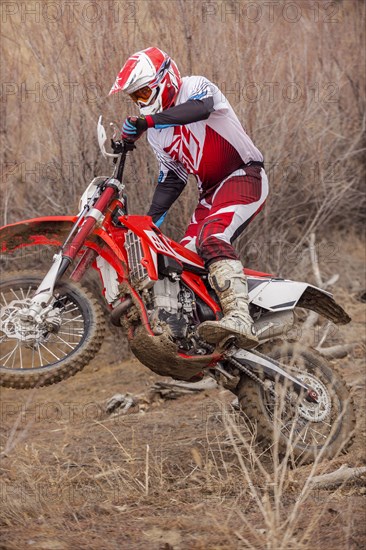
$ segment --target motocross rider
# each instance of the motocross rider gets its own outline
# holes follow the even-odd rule
[[[158,181],[148,213],[158,227],[163,222],[168,210],[184,189],[189,174],[195,174],[199,191],[199,201],[181,243],[199,254],[209,272],[209,282],[218,295],[224,316],[220,321],[205,321],[198,328],[199,335],[209,343],[217,343],[227,336],[234,335],[241,348],[254,347],[258,342],[248,307],[248,291],[242,263],[232,245],[234,241],[262,208],[268,194],[268,182],[263,163],[263,157],[244,130],[228,101],[218,88],[203,76],[187,76],[182,78],[176,64],[166,53],[155,47],[150,47],[132,55],[126,62],[119,73],[110,93],[126,92],[139,108],[140,116],[128,116],[122,125],[122,138],[131,141],[139,139],[146,130],[148,140],[159,162],[160,170]]]

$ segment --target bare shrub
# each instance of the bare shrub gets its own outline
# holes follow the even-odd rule
[[[242,237],[239,246],[246,263],[254,263],[251,245],[262,247],[261,268],[283,273],[287,259],[277,249],[289,245],[300,251],[311,232],[323,233],[335,228],[360,228],[364,211],[363,162],[365,147],[365,113],[363,49],[356,46],[364,42],[365,5],[360,2],[336,2],[336,14],[331,18],[325,3],[316,3],[318,11],[302,2],[298,4],[299,21],[286,11],[286,2],[279,2],[272,17],[262,7],[261,20],[256,24],[237,2],[231,6],[232,15],[222,12],[226,5],[214,3],[215,11],[205,3],[171,1],[168,6],[163,0],[135,1],[133,13],[116,12],[115,2],[107,0],[101,4],[100,19],[94,25],[77,11],[74,20],[63,17],[56,24],[51,17],[6,17],[2,42],[2,78],[3,82],[1,147],[2,179],[2,220],[6,223],[37,215],[76,212],[78,196],[95,173],[109,173],[109,168],[98,152],[95,131],[97,117],[102,112],[106,120],[121,120],[135,109],[121,94],[108,99],[107,94],[120,67],[131,52],[155,44],[169,52],[177,61],[183,74],[204,74],[220,87],[259,148],[263,151],[271,187],[270,197],[264,210]],[[132,213],[144,213],[153,192],[157,174],[156,162],[146,142],[142,139],[128,165],[126,176]],[[181,238],[198,194],[191,183],[167,220],[165,231],[174,238]],[[46,1],[41,4],[52,11],[52,2]]]

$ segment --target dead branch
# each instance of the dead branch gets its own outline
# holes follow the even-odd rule
[[[333,359],[346,357],[349,353],[353,351],[356,345],[354,342],[353,344],[337,345],[326,348],[319,346],[315,349],[322,355],[327,358]]]
[[[310,482],[311,488],[328,488],[335,487],[340,485],[345,484],[358,478],[366,474],[366,466],[360,467],[356,467],[350,468],[347,464],[343,464],[340,468],[333,472],[326,474],[315,476]]]
[[[207,377],[200,381],[192,383],[183,381],[156,381],[151,387],[147,395],[143,393],[135,395],[125,394],[116,394],[106,401],[105,408],[107,414],[117,416],[123,415],[129,413],[130,409],[134,407],[134,412],[136,412],[147,404],[153,403],[155,396],[165,399],[176,399],[185,395],[189,395],[210,389],[217,388],[218,384],[214,379]]]
[[[196,393],[202,391],[215,388],[218,386],[216,381],[212,379],[207,377],[201,381],[193,383],[180,381],[169,382],[165,382],[159,381],[155,382],[151,389],[151,394],[157,394],[161,397],[167,399],[175,399],[179,397],[184,395]]]
[[[320,271],[316,249],[315,234],[313,231],[310,235],[309,240],[309,249],[310,255],[313,271],[317,285],[321,288],[323,287],[323,282]]]
[[[316,233],[312,232],[309,239],[309,249],[312,266],[313,271],[317,286],[323,289],[325,289],[333,285],[337,282],[339,278],[339,274],[333,274],[328,280],[324,282],[320,271],[318,257],[316,249],[316,245],[315,234]]]
[[[325,289],[329,287],[336,283],[339,278],[339,274],[333,274],[328,280],[324,282],[320,271],[318,257],[316,249],[316,242],[315,233],[311,232],[309,239],[309,250],[312,267],[316,283],[319,288]],[[303,329],[306,333],[308,331],[316,325],[319,319],[319,314],[311,311],[303,325]],[[318,351],[321,351],[323,343],[326,340],[330,325],[329,323],[328,323],[322,338],[318,346]],[[345,355],[341,356],[344,357]]]
[[[321,349],[323,345],[326,340],[330,329],[332,325],[333,324],[329,321],[327,321],[325,328],[324,328],[322,336],[317,347],[319,349]]]
[[[319,314],[313,311],[310,311],[308,316],[304,322],[302,326],[302,328],[305,334],[307,332],[317,324],[319,318]]]
[[[133,396],[126,394],[115,394],[112,398],[108,399],[106,403],[106,412],[109,414],[114,414],[118,410],[118,414],[126,414],[129,409],[137,405],[139,401],[139,396]]]

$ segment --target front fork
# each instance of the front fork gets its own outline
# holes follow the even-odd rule
[[[74,237],[70,240],[75,231],[83,213],[80,214],[73,227],[62,248],[58,253],[54,255],[52,265],[36,291],[29,306],[20,312],[21,318],[25,321],[32,322],[40,322],[52,308],[51,303],[53,299],[54,288],[57,282],[66,271],[79,252],[98,221],[103,217],[106,210],[119,191],[121,185],[118,180],[111,178],[108,182],[105,189],[91,209],[87,208],[88,213],[85,218],[79,230]]]
[[[58,275],[63,258],[62,250],[59,253],[54,255],[53,260],[53,264],[37,289],[35,294],[31,300],[31,304],[19,313],[23,321],[34,321],[38,322],[42,320],[40,318],[41,312],[43,317],[53,307],[49,305],[53,297],[54,287],[58,279]]]

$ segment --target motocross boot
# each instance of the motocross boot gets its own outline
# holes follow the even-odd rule
[[[250,348],[257,345],[258,341],[252,319],[249,313],[249,302],[246,275],[244,275],[242,263],[236,260],[221,260],[214,263],[209,266],[209,282],[218,295],[224,316],[220,321],[204,321],[197,329],[200,337],[210,343],[217,343],[229,336],[235,336],[238,346],[244,348]]]

